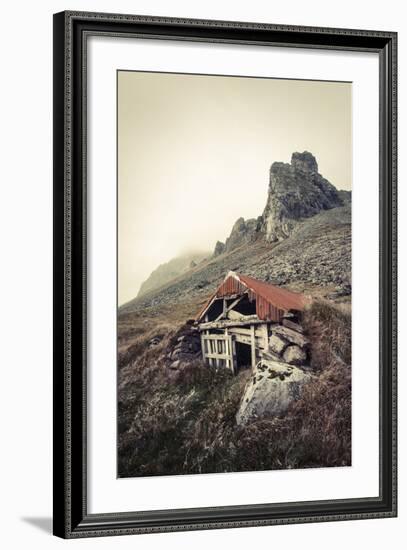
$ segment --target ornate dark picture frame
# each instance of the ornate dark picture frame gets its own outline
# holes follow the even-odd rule
[[[287,26],[249,23],[74,12],[64,12],[54,15],[54,534],[64,538],[253,526],[307,522],[393,517],[397,514],[396,377],[396,179],[397,175],[396,78],[396,33],[359,30]],[[380,61],[380,145],[380,298],[380,381],[380,495],[376,498],[357,498],[353,499],[152,511],[99,514],[89,514],[87,508],[87,404],[86,397],[87,381],[86,346],[87,334],[87,315],[86,147],[86,79],[87,37],[101,34],[112,36],[134,36],[159,39],[215,42],[370,52],[378,53]]]

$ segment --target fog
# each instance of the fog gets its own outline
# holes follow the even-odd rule
[[[118,76],[118,279],[119,305],[135,297],[141,284],[157,266],[186,251],[212,251],[217,240],[225,240],[238,217],[251,218],[262,214],[267,198],[269,167],[275,161],[290,162],[292,152],[308,150],[316,156],[320,173],[339,189],[351,190],[352,144],[351,83],[344,83],[131,72],[119,71]]]

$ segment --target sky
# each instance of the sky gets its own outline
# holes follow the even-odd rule
[[[251,218],[261,215],[266,204],[270,166],[274,161],[290,162],[292,152],[309,150],[317,159],[320,173],[339,189],[351,190],[352,180],[352,83],[255,78],[118,71],[118,289],[120,305],[135,297],[141,284],[157,266],[183,253],[198,251],[212,251],[217,240],[225,241],[238,217]]]

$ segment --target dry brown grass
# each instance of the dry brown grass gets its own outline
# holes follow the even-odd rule
[[[243,427],[236,426],[235,417],[249,372],[234,377],[224,370],[217,371],[204,366],[199,360],[191,363],[175,377],[163,362],[163,355],[183,321],[196,314],[196,305],[187,304],[182,311],[167,311],[163,317],[151,312],[141,318],[136,316],[123,316],[119,322],[119,333],[122,340],[122,361],[118,376],[118,430],[119,434],[118,471],[120,477],[134,476],[243,471],[349,465],[351,460],[351,339],[350,311],[348,306],[336,306],[326,301],[316,301],[305,314],[304,322],[312,347],[312,365],[318,375],[306,387],[300,400],[294,403],[285,416],[270,418],[262,418]],[[159,344],[151,348],[148,343],[157,335],[161,339]]]
[[[311,343],[312,355],[311,360],[311,364],[314,369],[320,371],[339,364],[344,365],[351,365],[351,304],[334,304],[326,300],[319,299],[313,302],[311,306],[305,312],[303,320],[303,324]]]

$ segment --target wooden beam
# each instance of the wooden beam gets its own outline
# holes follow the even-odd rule
[[[254,325],[260,325],[266,323],[271,323],[271,321],[265,321],[258,319],[252,319],[248,320],[241,321],[235,320],[229,320],[215,321],[206,323],[202,323],[198,326],[199,330],[218,329],[223,329],[227,327],[249,326]]]
[[[203,334],[202,337],[206,340],[225,340],[229,337],[227,335],[223,334]]]
[[[207,357],[210,358],[218,360],[221,359],[226,360],[228,357],[223,353],[218,352],[214,352],[213,353],[209,353],[208,352]]]
[[[234,338],[231,338],[230,345],[231,345],[232,369],[233,374],[235,374],[237,369],[236,349],[236,343]]]
[[[256,351],[255,332],[255,327],[253,324],[251,327],[251,362],[252,370],[256,369],[255,368],[256,362]]]
[[[235,335],[235,338],[236,342],[245,344],[251,346],[252,342],[251,336],[247,336],[238,334]],[[261,349],[268,349],[264,344],[263,339],[255,337],[255,347]]]
[[[205,341],[205,337],[203,333],[201,333],[201,348],[203,361],[205,364],[206,360],[206,353],[205,348],[206,344]]]
[[[218,321],[223,317],[241,301],[244,296],[244,293],[243,295],[234,300],[229,306],[226,306],[226,300],[227,299],[223,298],[223,309],[222,313],[212,322],[216,322]]]
[[[268,349],[269,345],[268,339],[269,341],[268,332],[268,328],[266,324],[264,324],[260,329],[263,333],[263,339],[264,343],[263,347],[264,349]]]

